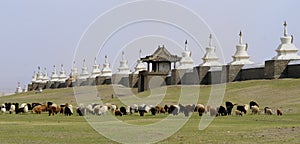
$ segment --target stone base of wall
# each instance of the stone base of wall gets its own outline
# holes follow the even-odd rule
[[[130,74],[129,77],[129,87],[133,88],[137,88],[138,86],[138,81],[139,77],[138,74]]]
[[[287,66],[290,61],[291,60],[267,60],[269,61],[265,61],[265,72],[264,72],[266,80],[267,79],[273,79],[284,78],[288,77],[287,70]]]
[[[112,79],[112,83],[115,84],[120,84],[124,86],[129,87],[130,86],[129,81],[129,75],[127,74],[113,74]]]

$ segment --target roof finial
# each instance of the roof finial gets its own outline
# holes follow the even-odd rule
[[[139,53],[139,58],[141,58],[142,50],[140,48]]]
[[[187,39],[185,42],[185,51],[187,51]]]
[[[244,43],[242,41],[242,32],[240,30],[239,37],[240,37],[239,40],[239,44],[240,44]]]
[[[97,65],[96,58],[95,56],[94,59],[94,64]]]
[[[212,47],[212,34],[210,34],[209,39],[210,39],[209,42],[209,47]]]
[[[83,67],[85,67],[85,59],[83,59]]]
[[[107,56],[106,54],[105,57],[105,63],[108,63]]]
[[[122,53],[122,60],[125,60],[125,54],[123,50]]]
[[[284,25],[284,36],[287,36],[287,25],[286,20],[283,25]]]

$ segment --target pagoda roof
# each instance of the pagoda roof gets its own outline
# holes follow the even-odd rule
[[[159,62],[159,61],[163,62],[164,61],[175,62],[180,61],[181,57],[176,56],[178,55],[173,55],[163,46],[159,46],[157,50],[151,55],[147,56],[143,58],[140,59],[144,62],[153,61]]]

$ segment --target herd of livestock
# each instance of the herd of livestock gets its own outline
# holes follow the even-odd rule
[[[277,109],[275,113],[270,107],[260,108],[257,102],[253,101],[250,101],[249,104],[242,105],[234,104],[231,102],[227,101],[224,106],[220,106],[216,108],[212,107],[209,105],[205,106],[202,104],[190,104],[184,105],[180,104],[176,105],[171,105],[157,106],[142,104],[140,105],[134,104],[130,106],[123,106],[119,107],[115,104],[107,103],[103,105],[97,104],[91,104],[85,105],[81,104],[75,108],[70,104],[67,103],[58,105],[52,102],[47,102],[43,104],[39,103],[21,103],[23,104],[15,103],[5,103],[1,105],[1,111],[3,115],[5,113],[14,114],[33,113],[40,114],[44,112],[48,112],[49,116],[54,115],[59,113],[68,116],[74,115],[73,110],[75,110],[77,114],[76,115],[82,116],[90,114],[95,115],[105,115],[109,112],[112,112],[115,116],[130,115],[137,113],[141,116],[143,116],[146,114],[152,115],[163,114],[167,114],[178,115],[181,113],[185,116],[189,116],[190,113],[197,112],[201,116],[204,114],[208,114],[211,116],[219,116],[234,115],[242,116],[247,113],[258,114],[265,113],[263,114],[271,115],[276,113],[278,115],[282,115],[283,113],[281,109]]]

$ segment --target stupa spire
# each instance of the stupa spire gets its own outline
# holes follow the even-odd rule
[[[240,31],[239,36],[239,44],[243,44],[242,37],[242,31]]]
[[[139,58],[141,58],[142,52],[141,48],[139,51]]]
[[[210,34],[209,37],[209,47],[212,47],[212,34]]]
[[[284,36],[286,37],[288,35],[287,32],[287,22],[285,21],[283,25],[284,27]]]
[[[187,51],[188,50],[187,45],[187,39],[185,42],[185,51]]]

